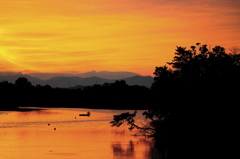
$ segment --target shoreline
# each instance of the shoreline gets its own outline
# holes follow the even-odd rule
[[[122,108],[123,109],[119,108],[107,108],[101,107],[103,108],[95,107],[33,107],[35,106],[31,107],[26,107],[22,106],[24,107],[19,107],[15,109],[0,109],[0,111],[30,111],[41,110],[49,108],[68,108],[83,109],[97,109],[102,110],[100,109],[111,110],[148,110],[146,109],[138,109],[128,108],[130,109]]]

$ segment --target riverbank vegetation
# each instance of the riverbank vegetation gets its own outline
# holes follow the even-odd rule
[[[234,137],[236,132],[236,125],[238,125],[238,115],[240,82],[240,54],[235,53],[227,54],[224,48],[219,45],[209,50],[207,45],[202,45],[198,42],[195,46],[191,46],[189,50],[185,47],[177,47],[173,60],[167,63],[169,66],[156,67],[154,74],[155,76],[152,88],[152,93],[154,102],[151,108],[143,113],[147,121],[144,125],[137,125],[135,119],[137,112],[131,113],[127,112],[119,115],[115,115],[113,121],[110,122],[112,126],[118,127],[124,124],[128,126],[130,130],[137,129],[144,135],[155,137],[157,147],[162,151],[162,158],[205,158],[206,156],[216,158],[217,155],[222,154],[227,150],[230,145],[230,141],[234,141]]]
[[[102,85],[96,84],[96,85],[73,89],[71,88],[53,88],[48,85],[44,86],[38,85],[34,86],[29,82],[27,78],[22,77],[17,79],[14,84],[4,81],[0,82],[1,101],[0,106],[1,110],[14,110],[18,107],[22,106],[24,107],[28,106],[33,107],[68,107],[75,108],[73,107],[96,108],[119,109],[146,109],[149,104],[151,93],[150,89],[146,87],[142,86],[131,86],[127,85],[125,81],[121,80],[114,83],[106,83]]]

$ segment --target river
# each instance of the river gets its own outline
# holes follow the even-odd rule
[[[30,111],[4,111],[0,112],[0,157],[6,159],[24,159],[28,158],[35,159],[77,159],[81,158],[86,159],[152,159],[159,158],[159,152],[154,148],[153,139],[133,135],[137,132],[131,132],[125,127],[116,128],[110,126],[109,122],[112,120],[114,115],[129,111],[130,110],[116,110],[94,109],[66,108],[35,108]],[[88,112],[92,112],[90,116],[79,116],[79,114]],[[144,122],[142,117],[138,116],[138,121]]]

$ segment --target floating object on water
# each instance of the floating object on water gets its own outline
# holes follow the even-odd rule
[[[79,116],[90,116],[91,113],[89,112],[86,113],[88,114],[79,114]]]
[[[53,129],[56,130],[56,128]]]
[[[50,124],[47,125],[50,126]]]

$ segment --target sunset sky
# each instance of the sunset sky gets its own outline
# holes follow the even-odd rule
[[[0,72],[17,72],[30,73],[34,72],[53,73],[80,73],[94,70],[97,71],[128,71],[138,73],[142,75],[152,75],[156,66],[162,66],[173,59],[176,46],[184,46],[189,47],[198,42],[205,44],[210,44],[211,46],[220,45],[228,49],[234,46],[240,46],[240,0],[127,0],[0,0]]]

